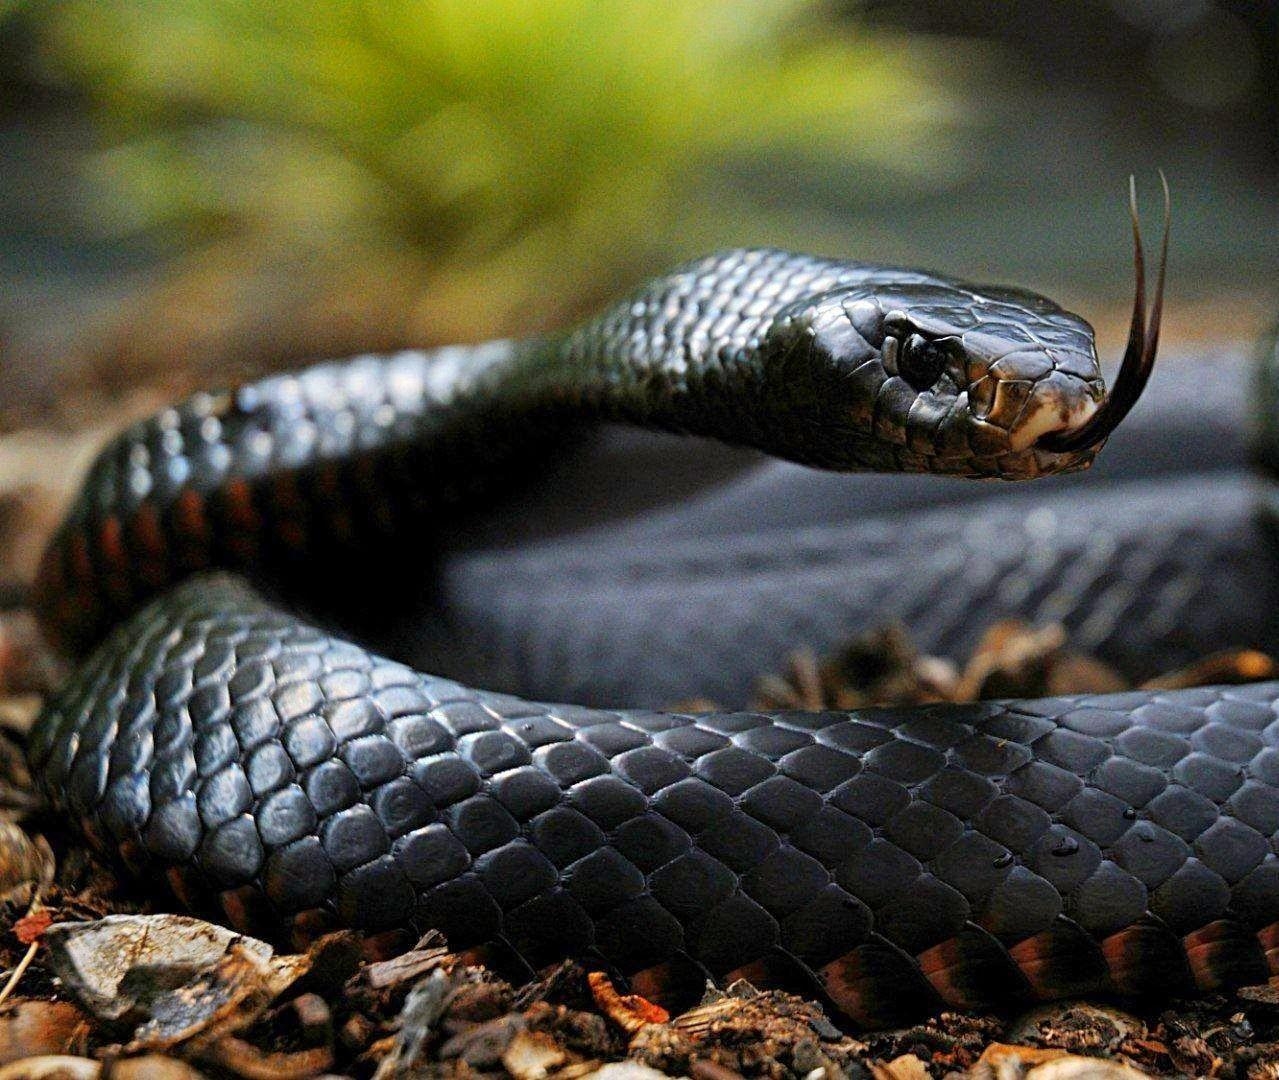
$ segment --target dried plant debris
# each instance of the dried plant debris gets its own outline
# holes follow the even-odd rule
[[[961,702],[1008,697],[1027,697],[1119,692],[1135,686],[1103,662],[1071,648],[1064,628],[1054,625],[1038,628],[1009,619],[990,626],[964,665],[920,652],[903,627],[894,625],[859,636],[827,657],[819,658],[812,650],[800,648],[791,654],[784,671],[759,677],[750,707],[760,709],[849,709],[880,705],[907,705],[940,702]],[[1145,689],[1173,689],[1275,678],[1279,663],[1256,650],[1242,649],[1217,653],[1188,667],[1142,684]],[[698,707],[713,708],[715,703],[697,702]]]
[[[1270,1079],[1279,1056],[1279,990],[1268,985],[1148,1014],[1082,1001],[1039,1006],[1019,1017],[944,1013],[906,1029],[875,1032],[845,1032],[814,1001],[740,981],[722,989],[708,987],[696,1004],[669,1009],[608,974],[568,961],[516,986],[477,962],[477,954],[453,954],[437,933],[387,949],[395,940],[341,932],[317,940],[305,954],[275,952],[269,945],[187,916],[111,915],[93,920],[64,918],[80,902],[53,885],[50,903],[4,907],[8,965],[23,947],[36,954],[14,997],[0,1007],[0,1076],[309,1078],[323,1076],[546,1080],[765,1077],[775,1080],[1125,1080],[1137,1077],[1209,1076],[1232,1080]]]
[[[1048,1005],[1024,1014],[1008,1033],[1008,1037],[1016,1042],[1036,1041],[1078,1054],[1112,1053],[1138,1032],[1145,1031],[1141,1021],[1117,1009],[1079,1002]]]
[[[83,1052],[87,1046],[90,1030],[89,1017],[74,1004],[63,1001],[19,1000],[0,1011],[0,1065],[34,1057]]]
[[[707,1080],[720,1080],[727,1075],[806,1076],[820,1070],[824,1076],[858,1075],[867,1056],[867,1045],[835,1028],[819,1005],[781,991],[761,991],[740,981],[723,992],[711,990],[701,1004],[662,1025],[650,1025],[633,1039],[629,1050],[641,1060],[670,1074],[704,1075]],[[728,1071],[706,1074],[705,1066]]]
[[[252,958],[264,964],[274,952],[269,945],[192,917],[176,915],[117,915],[90,922],[65,922],[52,925],[43,934],[53,971],[79,1002],[101,1019],[115,1021],[129,1015],[150,1017],[152,1006],[172,996],[174,991],[187,986],[194,977],[231,957],[246,966]]]
[[[46,886],[53,881],[55,870],[54,854],[44,836],[31,837],[22,827],[5,818],[6,800],[5,784],[0,780],[0,897],[27,884]]]

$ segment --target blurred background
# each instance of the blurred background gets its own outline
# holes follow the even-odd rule
[[[518,334],[561,324],[673,261],[724,245],[771,244],[930,267],[977,279],[1011,280],[1046,293],[1089,317],[1117,353],[1132,289],[1124,191],[1134,172],[1153,228],[1159,166],[1173,185],[1175,242],[1165,340],[1211,355],[1222,341],[1247,341],[1275,311],[1279,263],[1279,4],[1222,0],[1079,0],[1073,3],[922,0],[669,0],[167,0],[0,0],[0,512],[0,584],[25,579],[45,523],[58,513],[50,478],[69,476],[106,429],[194,386],[224,383],[310,356]]]

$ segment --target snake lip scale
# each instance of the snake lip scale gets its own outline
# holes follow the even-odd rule
[[[38,606],[49,634],[85,657],[34,727],[29,753],[44,790],[97,847],[246,930],[304,937],[330,926],[441,928],[452,944],[534,967],[567,954],[590,958],[657,998],[674,986],[739,975],[817,995],[852,1021],[873,1026],[946,1005],[975,1008],[1089,992],[1170,995],[1266,979],[1279,971],[1279,684],[849,712],[683,714],[539,704],[419,673],[292,614],[375,568],[395,582],[414,568],[416,531],[436,530],[573,423],[602,417],[735,440],[814,466],[1020,479],[1086,467],[1146,382],[1157,343],[1166,242],[1149,326],[1137,229],[1137,287],[1132,330],[1116,389],[1106,398],[1089,324],[1040,296],[916,271],[757,249],[727,252],[677,268],[566,335],[352,359],[192,399],[126,431],[101,454],[41,565]]]

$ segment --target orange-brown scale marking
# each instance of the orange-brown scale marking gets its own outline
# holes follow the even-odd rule
[[[237,477],[228,480],[221,490],[221,506],[229,528],[225,543],[234,556],[247,563],[255,557],[260,545],[260,537],[263,524],[261,516],[254,504],[253,489],[245,479]]]
[[[254,506],[252,490],[248,481],[243,478],[237,477],[227,480],[221,491],[227,518],[230,524],[247,531],[255,532],[261,528],[261,518]]]
[[[112,514],[105,518],[99,527],[99,544],[107,571],[112,573],[127,574],[129,563],[129,555],[124,542],[124,532],[119,516]]]
[[[195,875],[183,867],[174,866],[166,869],[165,876],[169,886],[177,899],[190,910],[201,910],[207,895],[204,885],[194,879]]]
[[[337,925],[331,913],[324,909],[312,908],[295,914],[289,920],[289,940],[296,951],[305,952],[314,941],[335,929]]]
[[[140,552],[150,558],[159,560],[165,556],[166,547],[158,510],[154,502],[148,501],[141,504],[131,519],[130,531]]]
[[[1113,990],[1109,980],[1109,972],[1099,945],[1087,932],[1066,918],[1059,916],[1049,929],[1020,942],[1009,949],[1009,955],[1027,979],[1035,995],[1044,1000]]]
[[[744,980],[756,986],[782,990],[806,997],[825,996],[820,978],[797,958],[781,950],[776,950],[763,955],[752,962],[728,972],[723,978],[723,984],[729,984],[738,980]]]
[[[702,967],[685,959],[676,958],[643,969],[630,975],[627,980],[631,992],[659,1005],[673,1014],[685,1011],[698,1003],[704,994],[707,974]],[[761,988],[765,985],[757,982]]]
[[[1272,978],[1279,978],[1279,922],[1264,927],[1256,933],[1265,955]]]
[[[148,500],[140,505],[129,522],[129,532],[139,559],[139,572],[144,581],[153,588],[163,585],[168,577],[168,550],[160,519],[159,511],[154,503]]]
[[[175,528],[183,542],[184,563],[191,566],[202,566],[208,563],[208,552],[212,542],[212,524],[209,517],[206,500],[198,491],[188,488],[179,497],[174,505],[173,518]]]
[[[1111,935],[1101,941],[1101,948],[1115,991],[1122,996],[1137,997],[1154,993],[1167,993],[1170,988],[1180,988],[1188,994],[1194,987],[1194,980],[1180,940],[1165,926],[1157,922],[1141,921]]]
[[[1188,935],[1183,940],[1186,955],[1198,989],[1204,993],[1215,993],[1231,985],[1242,983],[1257,983],[1267,981],[1270,971],[1261,943],[1256,936],[1233,919],[1220,919]]]
[[[876,1028],[906,1022],[908,1018],[936,1011],[943,1003],[932,986],[921,973],[915,959],[882,938],[874,938],[821,967],[817,973],[829,998],[841,1012],[863,1027]]]
[[[279,921],[269,902],[254,885],[245,885],[237,888],[224,890],[217,895],[218,905],[226,918],[231,924],[249,933],[264,936],[269,935]]]
[[[1029,997],[1031,989],[1022,973],[999,941],[982,928],[969,923],[957,936],[942,942],[920,954],[917,959],[922,973],[938,994],[950,1007],[974,1010],[983,1010],[995,1007],[1016,997]]]
[[[97,532],[98,549],[101,555],[101,581],[103,589],[114,603],[123,608],[129,606],[133,593],[132,560],[124,541],[124,530],[119,517],[111,513],[99,524]]]

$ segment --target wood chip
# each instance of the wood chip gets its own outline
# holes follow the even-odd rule
[[[101,1064],[91,1059],[66,1055],[47,1055],[14,1062],[0,1068],[0,1080],[97,1080],[102,1070]]]
[[[158,1055],[142,1055],[142,1056],[118,1059],[111,1063],[110,1080],[203,1080],[204,1074],[185,1062],[175,1058]]]
[[[914,1054],[905,1054],[887,1063],[870,1063],[870,1069],[874,1080],[931,1080],[931,1076],[924,1062]]]
[[[622,1030],[633,1035],[652,1024],[666,1024],[671,1018],[666,1010],[638,995],[619,995],[608,976],[602,972],[590,972],[588,976],[588,984],[597,1006]]]
[[[1119,1062],[1074,1055],[1068,1055],[1032,1068],[1026,1075],[1025,1080],[1149,1080],[1149,1074],[1139,1071]]]
[[[1058,1048],[1049,1048],[994,1042],[987,1046],[979,1058],[979,1062],[991,1065],[1000,1065],[1008,1063],[1027,1065],[1036,1065],[1068,1056],[1065,1050]]]
[[[423,975],[447,963],[452,955],[447,948],[437,947],[423,950],[412,950],[397,957],[369,965],[365,968],[364,978],[373,989],[383,989],[409,982],[414,982]]]
[[[15,1001],[0,1013],[0,1065],[26,1058],[64,1054],[83,1049],[89,1034],[88,1017],[78,1008],[69,1002],[34,1000]]]
[[[332,1050],[327,1046],[288,1052],[264,1052],[244,1040],[226,1035],[201,1051],[201,1058],[247,1080],[307,1080],[327,1071],[333,1064]]]
[[[139,1008],[143,999],[169,991],[196,973],[219,962],[234,947],[265,961],[274,951],[267,944],[193,917],[174,915],[118,915],[91,922],[66,922],[50,925],[43,936],[55,972],[84,1005],[103,1019],[116,1020]],[[124,980],[135,972],[126,988]]]
[[[694,1060],[690,1063],[689,1071],[693,1080],[743,1080],[742,1074],[725,1066],[713,1061],[699,1058]]]
[[[316,993],[306,993],[300,995],[290,1003],[302,1031],[311,1041],[328,1041],[332,1034],[332,1015],[328,1003]]]
[[[548,1073],[566,1062],[567,1054],[549,1033],[540,1031],[534,1032],[525,1030],[517,1033],[501,1056],[501,1064],[515,1080],[544,1080]]]
[[[590,1080],[668,1080],[667,1075],[653,1068],[632,1061],[626,1061],[607,1064],[583,1075]]]
[[[197,1039],[202,1046],[248,1027],[262,1014],[274,999],[308,970],[307,957],[298,955],[263,957],[236,942],[217,963],[201,971],[182,985],[158,996],[146,1003],[148,1019],[137,1027],[127,1048],[130,1052],[167,1049]]]
[[[55,870],[55,860],[51,849],[42,836],[33,838],[15,824],[0,818],[0,894],[27,882],[33,882],[43,886],[53,881]]]
[[[1279,666],[1273,658],[1262,652],[1250,649],[1237,649],[1216,653],[1184,668],[1149,680],[1142,684],[1142,689],[1163,690],[1194,688],[1198,686],[1242,683],[1274,679],[1279,672]]]

